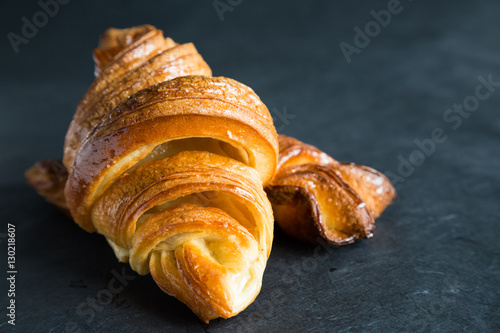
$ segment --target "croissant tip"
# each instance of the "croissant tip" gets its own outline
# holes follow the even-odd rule
[[[317,148],[290,137],[279,134],[280,152],[277,175],[270,185],[280,185],[280,187],[268,186],[266,191],[273,206],[277,223],[288,234],[295,238],[317,245],[318,236],[332,245],[337,246],[351,244],[360,239],[373,237],[375,226],[375,220],[397,197],[396,191],[386,176],[369,167],[350,162],[340,163]],[[283,198],[287,198],[286,192],[294,187],[298,187],[295,190],[295,199],[285,203]],[[283,186],[293,186],[287,188]]]

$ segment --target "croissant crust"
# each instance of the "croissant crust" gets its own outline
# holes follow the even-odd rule
[[[334,245],[342,245],[349,244],[358,239],[372,236],[375,226],[375,220],[396,197],[396,192],[387,178],[382,174],[371,168],[351,163],[340,163],[325,153],[313,146],[305,144],[291,137],[279,135],[279,145],[280,149],[277,175],[265,189],[272,204],[276,222],[288,235],[303,241],[315,244],[322,238]]]

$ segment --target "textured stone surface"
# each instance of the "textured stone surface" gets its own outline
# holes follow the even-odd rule
[[[5,270],[7,222],[17,226],[17,331],[58,332],[74,326],[84,331],[107,332],[137,331],[164,332],[258,332],[437,331],[500,331],[500,245],[499,238],[500,160],[500,86],[455,128],[442,118],[448,108],[474,94],[480,75],[500,82],[499,3],[495,1],[401,1],[402,10],[348,64],[338,45],[342,42],[353,44],[355,26],[362,27],[373,19],[369,11],[387,9],[387,1],[296,3],[284,1],[243,1],[220,20],[211,2],[169,4],[165,1],[123,2],[73,1],[59,7],[59,12],[15,54],[6,37],[8,32],[21,33],[23,15],[30,19],[40,8],[35,1],[12,1],[2,5],[1,20],[2,38],[0,96],[2,120],[0,124],[0,218],[0,259]],[[151,23],[179,42],[193,42],[217,75],[229,76],[251,86],[274,113],[276,125],[283,133],[318,146],[338,160],[366,164],[384,172],[398,173],[400,154],[405,160],[418,147],[413,140],[431,138],[433,129],[441,128],[447,137],[413,172],[395,184],[400,198],[378,220],[374,238],[339,249],[323,249],[297,243],[277,230],[261,293],[253,304],[237,317],[202,325],[186,306],[159,291],[150,277],[138,277],[125,265],[118,263],[103,237],[87,234],[39,197],[23,182],[23,171],[39,159],[61,157],[64,135],[77,103],[92,80],[91,50],[97,45],[97,36],[109,26],[124,27]],[[134,278],[109,299],[109,305],[84,305],[104,295],[110,279],[123,271]],[[0,286],[2,312],[1,331],[10,331],[5,315],[7,285],[4,278]]]

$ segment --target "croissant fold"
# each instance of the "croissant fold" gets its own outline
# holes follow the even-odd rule
[[[319,239],[324,239],[334,245],[342,245],[349,244],[360,238],[371,237],[375,227],[374,221],[395,198],[396,193],[392,185],[384,175],[371,168],[351,163],[340,163],[315,147],[283,135],[279,135],[279,155],[278,170],[270,185],[265,188],[271,202],[277,224],[288,234],[293,237],[306,242],[317,244]]]

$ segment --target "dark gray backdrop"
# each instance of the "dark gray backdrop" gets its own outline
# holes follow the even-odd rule
[[[42,7],[35,1],[4,1],[1,6],[0,154],[0,238],[1,268],[6,271],[7,223],[15,224],[17,245],[16,328],[18,332],[60,332],[70,328],[99,332],[228,332],[469,331],[500,331],[499,197],[500,87],[479,88],[484,100],[475,99],[476,88],[482,79],[500,82],[500,3],[496,1],[401,1],[389,23],[377,30],[371,11],[387,10],[389,1],[219,1],[227,6],[222,21],[212,1],[71,1],[65,4],[15,53],[7,34],[22,34],[23,17],[30,21]],[[378,219],[375,237],[337,250],[299,244],[277,230],[262,289],[256,301],[237,317],[202,325],[186,306],[159,291],[150,277],[138,277],[125,265],[118,263],[103,237],[87,234],[24,185],[23,172],[38,159],[61,157],[64,135],[79,100],[93,79],[92,49],[97,45],[98,35],[108,27],[125,27],[148,23],[157,26],[178,42],[193,42],[216,74],[231,77],[251,86],[268,106],[280,131],[320,147],[338,160],[366,164],[399,179],[395,182],[400,199]],[[355,46],[356,27],[364,30],[367,23],[372,35],[369,42],[360,40],[349,64],[339,45],[344,42]],[[132,277],[111,300],[102,297],[110,280],[123,271]],[[6,279],[1,280],[2,310],[8,304]],[[447,110],[465,102],[470,110],[459,114]],[[1,310],[0,331],[12,330]],[[435,130],[442,129],[439,142],[429,143]],[[424,153],[415,140],[428,143]]]

